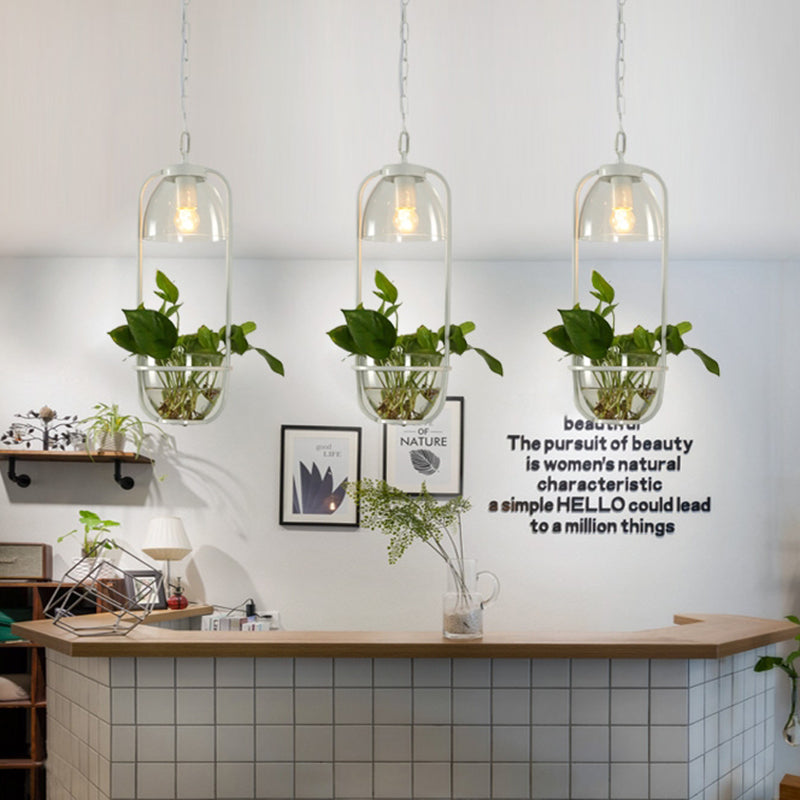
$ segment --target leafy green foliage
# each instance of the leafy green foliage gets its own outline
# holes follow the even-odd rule
[[[777,667],[785,672],[790,678],[794,684],[798,678],[798,672],[794,666],[794,662],[800,655],[800,646],[784,658],[773,656],[764,656],[760,657],[754,667],[754,671],[759,672],[765,672]],[[785,618],[795,624],[800,626],[800,618],[794,615],[787,615]],[[800,633],[793,638],[800,643]]]
[[[348,494],[359,506],[361,511],[360,527],[379,531],[389,536],[388,559],[390,564],[395,564],[416,539],[431,547],[447,563],[464,559],[460,525],[460,515],[471,508],[471,502],[459,495],[442,502],[436,500],[428,493],[424,483],[419,496],[409,495],[381,480],[363,479],[346,485]]]
[[[569,354],[586,356],[594,361],[604,362],[609,356],[609,350],[616,354],[650,354],[661,355],[662,338],[660,325],[652,333],[639,324],[631,333],[615,334],[615,290],[597,271],[592,271],[592,295],[599,301],[594,310],[581,309],[579,305],[572,309],[558,310],[563,323],[543,332],[552,345]],[[676,325],[668,325],[664,336],[667,353],[677,355],[686,350],[695,353],[709,372],[719,376],[720,370],[718,362],[698,348],[688,347],[682,337],[692,329],[690,322],[681,322]]]
[[[115,549],[116,543],[111,539],[107,539],[105,535],[110,532],[109,528],[121,525],[117,521],[101,519],[97,513],[87,510],[79,510],[79,525],[83,527],[83,542],[82,551],[84,556],[91,557],[99,555],[99,549]],[[78,527],[58,538],[59,543],[71,535],[78,533]]]
[[[123,310],[127,323],[108,332],[112,340],[119,346],[131,354],[151,357],[160,362],[173,361],[178,364],[187,355],[225,356],[225,327],[215,331],[202,324],[195,333],[179,334],[180,296],[178,288],[163,272],[159,271],[155,274],[157,289],[153,292],[162,302],[158,310],[144,308],[143,304],[137,308]],[[260,354],[273,372],[284,375],[283,363],[264,349],[252,346],[246,337],[256,329],[256,323],[249,321],[239,325],[231,324],[230,339],[231,354],[242,355],[252,349]]]
[[[441,357],[444,353],[445,331],[443,326],[437,332],[421,324],[413,334],[398,334],[399,314],[398,289],[380,270],[376,270],[374,295],[382,302],[378,310],[366,309],[361,305],[354,309],[342,310],[346,323],[327,332],[334,344],[351,354],[371,357],[380,365],[402,365],[406,355],[437,355]],[[473,322],[465,322],[459,325],[450,324],[449,345],[451,352],[459,356],[472,349],[483,359],[492,372],[503,375],[502,363],[483,349],[474,347],[467,343],[466,336],[476,328]]]
[[[145,431],[145,426],[151,427],[163,438],[170,439],[155,423],[144,421],[132,414],[123,414],[120,410],[118,404],[107,404],[100,402],[93,406],[94,413],[80,421],[80,425],[86,425],[87,438],[86,443],[87,450],[91,449],[93,435],[122,433],[135,445],[137,456],[143,444],[150,434]]]

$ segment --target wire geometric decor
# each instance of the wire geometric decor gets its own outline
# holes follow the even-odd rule
[[[97,552],[102,551],[106,542],[136,562],[154,577],[145,579],[134,573],[143,571],[137,566],[132,570],[125,570],[104,558],[85,557],[73,565],[64,575],[44,610],[45,616],[52,620],[53,624],[77,636],[92,636],[125,635],[146,620],[163,589],[163,575],[153,570],[152,566],[124,548],[107,540],[98,543]],[[99,612],[107,612],[108,616],[91,618],[79,615],[76,610],[88,605]]]

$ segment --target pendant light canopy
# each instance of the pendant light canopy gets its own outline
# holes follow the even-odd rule
[[[375,273],[366,249],[381,243],[402,245],[404,249],[393,256],[413,269],[414,262],[428,264],[424,287],[414,272],[404,285],[401,276],[397,281],[403,289],[416,282],[418,293],[429,297],[440,280],[442,316],[431,330],[441,330],[443,350],[436,353],[407,353],[397,346],[383,359],[357,354],[355,365],[359,403],[364,413],[375,421],[397,424],[430,421],[442,410],[446,396],[450,351],[451,239],[450,225],[451,211],[450,189],[444,177],[435,170],[407,162],[410,138],[407,128],[408,26],[406,11],[409,0],[400,0],[401,7],[399,80],[402,127],[398,143],[400,162],[387,165],[367,176],[359,187],[357,207],[357,308],[364,302],[364,280],[371,286]],[[389,271],[384,264],[388,251],[381,250],[381,268]],[[409,325],[414,331],[418,324]]]
[[[230,187],[224,176],[216,170],[188,162],[191,138],[188,128],[187,101],[189,26],[187,16],[189,0],[181,0],[181,110],[183,126],[179,142],[181,161],[151,174],[142,185],[139,200],[138,233],[138,306],[143,305],[152,290],[165,302],[177,305],[176,298],[165,296],[164,286],[158,283],[157,270],[167,271],[164,258],[192,258],[198,267],[201,263],[213,273],[192,271],[189,284],[217,287],[211,292],[221,300],[212,314],[225,325],[219,329],[225,351],[191,352],[178,344],[167,357],[136,356],[140,401],[149,416],[163,423],[205,423],[215,418],[223,408],[230,368],[231,338],[231,262],[232,244]],[[188,303],[182,302],[181,314],[188,314]],[[172,317],[176,325],[179,314]]]
[[[578,410],[587,418],[595,420],[644,422],[654,416],[662,402],[666,367],[668,235],[667,189],[659,175],[647,168],[627,163],[624,159],[627,141],[624,129],[625,25],[622,13],[626,0],[617,0],[616,104],[618,123],[615,145],[617,162],[603,165],[584,176],[577,185],[574,198],[573,245],[573,307],[580,302],[580,243],[606,243],[623,247],[629,243],[660,243],[660,354],[622,353],[612,345],[603,359],[574,355],[572,359],[574,394]]]

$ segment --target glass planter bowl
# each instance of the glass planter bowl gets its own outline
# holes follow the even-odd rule
[[[223,407],[229,369],[222,354],[186,354],[172,357],[167,361],[141,357],[137,367],[140,396],[143,406],[150,416],[162,423],[174,423],[187,425],[191,423],[208,422],[219,414]]]
[[[583,356],[573,356],[572,366],[575,401],[581,413],[590,420],[644,423],[655,415],[663,400],[665,365],[659,363],[659,356],[654,353],[610,353],[604,360],[593,360]]]
[[[447,374],[451,367],[442,365],[443,357],[439,354],[407,354],[398,358],[383,359],[379,361],[365,356],[358,356],[355,367],[358,387],[359,402],[365,414],[373,420],[386,423],[402,424],[433,420],[442,409],[446,396]]]

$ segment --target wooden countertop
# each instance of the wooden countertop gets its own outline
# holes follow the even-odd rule
[[[448,640],[433,632],[345,632],[306,631],[236,632],[184,631],[141,625],[125,636],[79,637],[55,626],[50,620],[15,623],[11,628],[15,634],[73,657],[382,657],[424,657],[597,658],[719,658],[793,638],[800,631],[799,627],[787,621],[730,615],[687,614],[674,616],[674,626],[630,632],[551,632],[487,633],[481,640],[459,641]],[[153,612],[153,622],[169,614],[173,618],[210,612],[209,607],[191,607],[183,612]],[[97,624],[100,614],[71,619],[71,623]]]

